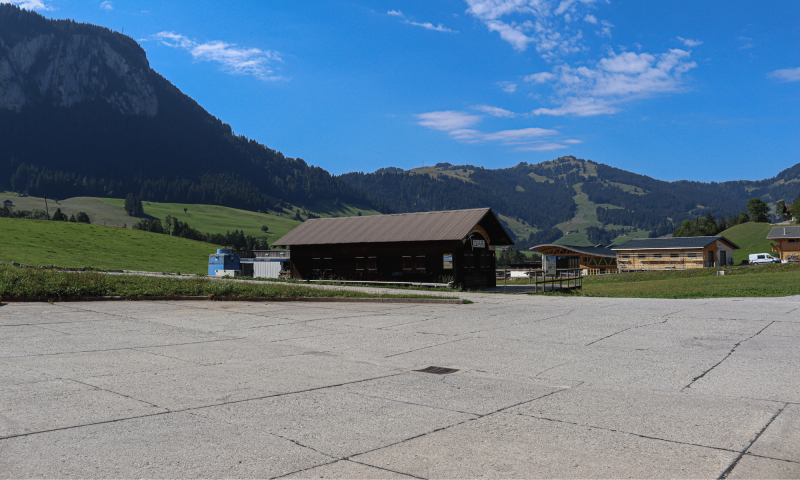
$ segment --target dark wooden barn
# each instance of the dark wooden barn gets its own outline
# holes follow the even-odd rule
[[[297,279],[331,279],[373,281],[446,283],[452,282],[467,287],[496,286],[494,247],[498,245],[512,245],[513,241],[490,208],[479,209],[308,220],[275,242],[273,246],[290,247],[292,262],[291,277]]]

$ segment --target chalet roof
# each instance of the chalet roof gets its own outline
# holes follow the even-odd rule
[[[592,247],[564,245],[548,244],[542,244],[530,248],[530,250],[538,251],[542,251],[549,248],[561,248],[570,250],[580,254],[602,257],[612,258],[616,258],[616,252],[607,247],[602,247],[596,246]]]
[[[739,249],[740,247],[723,236],[702,236],[698,237],[683,237],[661,238],[632,239],[620,245],[612,247],[613,250],[643,250],[666,249],[678,249],[703,248],[717,241],[721,241],[727,244],[734,249]]]
[[[788,226],[786,227],[773,227],[770,232],[766,238],[769,240],[775,239],[794,238],[800,238],[800,226]]]
[[[9,206],[13,205],[13,201],[6,199],[8,200],[3,201],[4,205],[8,205]]]
[[[490,208],[475,209],[353,217],[310,219],[288,233],[272,245],[277,246],[337,244],[436,241],[460,241],[467,237],[479,223],[488,232],[490,245],[513,245],[511,238]]]

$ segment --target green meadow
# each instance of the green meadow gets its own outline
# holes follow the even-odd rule
[[[96,269],[191,273],[196,274],[207,273],[208,258],[219,246],[165,235],[107,226],[62,222],[0,218],[0,262],[8,263],[12,261],[35,266],[50,265],[75,268],[90,267]]]
[[[680,271],[627,273],[611,275],[584,277],[582,290],[578,295],[591,296],[637,298],[703,298],[726,297],[767,297],[800,295],[800,263],[757,266],[743,266],[713,269],[697,269]],[[726,275],[717,275],[718,270],[724,270]]]
[[[760,223],[748,222],[730,228],[718,234],[727,238],[737,244],[741,248],[738,250],[734,250],[734,260],[735,264],[740,264],[742,260],[748,260],[750,254],[759,253],[767,253],[772,254],[771,243],[766,237],[773,226],[767,223]]]
[[[303,208],[290,205],[280,212],[274,211],[263,213],[212,205],[148,202],[142,202],[145,216],[162,220],[169,215],[189,224],[193,228],[203,233],[217,233],[224,234],[229,231],[239,230],[256,237],[263,236],[262,226],[266,225],[268,229],[269,242],[272,243],[300,224],[294,217],[296,210]],[[17,210],[49,209],[51,216],[59,207],[68,217],[84,210],[89,216],[93,224],[130,228],[139,219],[128,216],[124,209],[124,199],[89,197],[77,197],[66,199],[48,198],[46,205],[43,197],[19,197],[14,192],[1,192],[0,201],[11,200]],[[336,207],[332,202],[317,202],[309,212],[322,218],[336,216],[376,215],[380,212],[353,205],[342,204]],[[301,215],[305,220],[308,215]]]

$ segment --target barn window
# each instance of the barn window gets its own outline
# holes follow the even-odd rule
[[[425,255],[418,255],[416,258],[416,270],[415,268],[416,273],[425,273],[426,271],[426,259]]]
[[[410,256],[402,256],[402,270],[405,272],[412,272],[414,269],[414,261],[413,257],[409,255]]]
[[[638,259],[645,259],[647,258],[647,254],[641,253],[638,254]]]
[[[365,271],[366,267],[366,261],[365,257],[356,257],[355,267],[356,271],[363,272]]]
[[[671,253],[670,256],[670,258],[675,259],[679,258],[681,256],[677,253]]]
[[[367,271],[371,273],[377,273],[377,256],[370,256],[369,258],[368,256],[366,263]]]

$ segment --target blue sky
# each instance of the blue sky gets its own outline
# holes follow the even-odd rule
[[[69,18],[121,30],[141,42],[153,68],[239,133],[336,174],[394,166],[406,169],[443,162],[498,168],[573,155],[666,180],[718,181],[767,178],[800,161],[800,8],[795,0],[750,1],[722,0],[588,0],[288,1],[13,0],[50,18]]]

